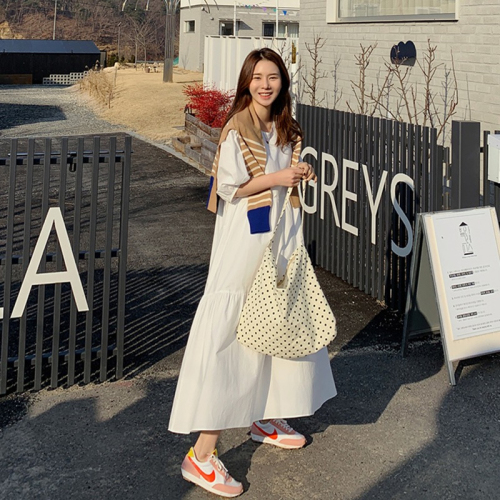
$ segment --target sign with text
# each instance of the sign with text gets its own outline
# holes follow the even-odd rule
[[[454,372],[452,362],[490,353],[500,351],[500,234],[495,210],[491,207],[420,214],[415,243],[405,319],[403,349],[404,351],[409,337],[413,332],[423,333],[426,329],[421,325],[428,325],[427,331],[440,330],[451,382],[455,385]],[[418,297],[432,297],[426,303],[419,304]]]

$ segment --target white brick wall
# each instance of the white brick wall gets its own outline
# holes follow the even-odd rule
[[[500,128],[500,2],[496,0],[457,0],[460,4],[459,21],[435,22],[332,24],[326,23],[326,2],[335,0],[301,0],[300,48],[301,61],[307,66],[310,62],[304,43],[311,43],[315,34],[325,38],[326,42],[321,52],[324,70],[330,72],[336,59],[341,58],[338,84],[343,93],[342,102],[338,104],[339,109],[347,110],[346,99],[355,107],[355,100],[350,81],[358,81],[358,71],[354,56],[360,52],[360,43],[366,46],[377,43],[367,72],[368,83],[376,85],[377,72],[384,73],[384,63],[389,61],[391,47],[401,41],[413,41],[417,49],[417,58],[422,64],[428,38],[437,48],[436,55],[437,63],[444,63],[437,71],[434,81],[434,91],[439,98],[444,77],[444,66],[451,67],[451,50],[454,60],[459,92],[459,102],[454,119],[470,119],[481,122],[483,129],[494,130]],[[334,83],[330,73],[329,78],[320,81],[320,97],[327,94],[331,103]],[[416,64],[412,71],[411,80],[422,91],[423,79],[419,68]],[[308,102],[305,95],[302,102]]]

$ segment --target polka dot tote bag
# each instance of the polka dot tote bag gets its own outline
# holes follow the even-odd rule
[[[266,248],[263,258],[244,305],[237,330],[237,338],[240,343],[261,353],[286,359],[299,358],[315,352],[328,345],[336,336],[336,324],[334,316],[319,284],[307,251],[303,243],[296,249],[289,260],[284,277],[278,281],[278,270],[272,250],[274,236],[285,211],[289,199],[290,189],[270,243]]]

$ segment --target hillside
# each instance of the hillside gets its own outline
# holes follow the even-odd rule
[[[165,37],[165,4],[163,0],[150,1],[144,0],[141,5],[140,1],[106,0],[58,0],[57,7],[55,35],[57,39],[84,39],[94,41],[100,49],[108,51],[108,55],[117,56],[119,50],[121,60],[132,62],[137,54],[137,60],[163,60]],[[0,0],[0,38],[52,39],[54,27],[54,0]],[[178,40],[178,27],[175,39]]]

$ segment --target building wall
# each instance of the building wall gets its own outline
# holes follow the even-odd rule
[[[327,14],[327,3],[335,0],[301,0],[300,48],[301,60],[307,69],[311,64],[311,59],[303,43],[311,44],[316,34],[326,41],[320,52],[322,59],[322,68],[329,76],[319,81],[319,96],[327,98],[322,105],[333,107],[335,80],[332,73],[335,63],[339,61],[337,75],[338,92],[343,91],[342,100],[337,104],[338,109],[347,110],[346,100],[356,110],[356,104],[351,82],[359,83],[359,73],[355,58],[360,52],[360,44],[367,46],[377,43],[367,70],[368,84],[377,87],[377,83],[384,75],[385,64],[390,62],[390,48],[401,41],[413,41],[417,50],[417,60],[422,64],[428,41],[437,46],[436,61],[443,64],[437,71],[434,80],[433,90],[439,102],[442,94],[446,68],[451,69],[453,56],[459,93],[457,112],[453,119],[481,121],[483,129],[500,129],[500,31],[500,2],[496,0],[459,0],[459,15],[457,21],[335,24],[326,22]],[[422,93],[424,80],[416,64],[411,71],[410,81],[418,85],[418,93]],[[308,103],[308,97],[303,95],[302,102]]]
[[[234,20],[234,4],[224,5],[218,2],[218,7],[209,1],[209,8],[204,2],[198,3],[193,0],[189,8],[187,1],[181,2],[180,19],[179,67],[195,71],[203,71],[204,53],[204,37],[208,35],[212,36],[219,35],[219,28],[220,20]],[[259,3],[259,7],[246,8],[241,6],[237,6],[236,18],[240,21],[238,35],[243,36],[262,36],[262,22],[274,23],[276,19],[274,8],[277,2],[270,0]],[[299,0],[287,0],[287,2],[279,2],[279,22],[299,22]],[[185,22],[189,20],[195,20],[195,33],[185,33]],[[286,10],[286,15],[282,12]]]
[[[206,18],[205,14],[200,7],[189,8],[181,9],[180,14],[179,58],[179,67],[195,71],[203,71],[203,53],[201,49],[205,35],[211,32],[210,20]],[[185,32],[185,23],[190,20],[195,20],[195,33],[190,33]],[[201,22],[203,16],[204,23]]]
[[[68,74],[72,72],[80,72],[93,67],[95,63],[100,57],[100,53],[94,54],[64,54],[54,53],[50,54],[28,53],[0,53],[0,75],[31,75],[32,78],[31,83],[38,84],[42,83],[43,77],[47,77],[51,74]]]

